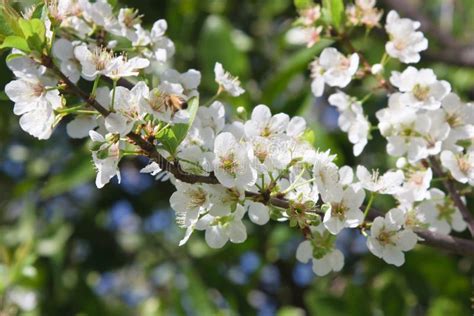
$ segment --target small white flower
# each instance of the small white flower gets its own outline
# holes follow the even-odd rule
[[[343,268],[344,264],[344,257],[341,251],[333,247],[334,245],[335,237],[325,230],[323,226],[321,225],[312,228],[312,240],[306,240],[300,243],[296,251],[296,256],[297,260],[303,263],[308,263],[311,259],[313,272],[318,276],[322,276],[326,275],[332,271],[337,272]]]
[[[256,224],[260,225],[264,225],[269,221],[270,217],[270,211],[269,207],[264,204],[259,202],[247,201],[246,200],[246,204],[248,208],[248,215],[251,221]]]
[[[202,212],[207,211],[211,206],[209,194],[205,187],[202,185],[190,184],[177,181],[175,184],[177,190],[170,196],[170,204],[176,213],[176,220],[179,226],[187,228],[187,227],[194,226],[198,220],[199,216]]]
[[[329,206],[328,210],[325,212],[323,220],[324,225],[329,232],[335,235],[339,233],[343,228],[348,227],[352,228],[356,227],[362,223],[364,218],[363,212],[360,209],[365,197],[365,192],[361,189],[356,190],[349,186],[344,191],[341,198],[337,200],[327,202]]]
[[[114,57],[112,53],[103,48],[96,47],[91,51],[85,43],[74,47],[74,54],[76,59],[81,63],[83,79],[90,80],[94,80],[97,75],[104,75],[116,80],[122,77],[135,76],[139,74],[138,70],[148,67],[149,63],[147,59],[136,57],[129,59],[122,55]]]
[[[315,178],[315,182],[319,190],[321,197],[324,202],[328,202],[333,200],[337,200],[341,198],[343,190],[342,191],[342,186],[339,182],[339,176],[338,169],[333,160],[335,159],[335,155],[330,155],[329,150],[325,152],[317,152],[313,164],[313,177]]]
[[[148,59],[138,57],[134,57],[129,59],[122,55],[114,58],[110,66],[105,75],[114,80],[117,80],[123,77],[138,76],[140,70],[148,67],[150,63]]]
[[[160,85],[167,84],[177,84],[181,86],[181,89],[174,94],[179,94],[187,99],[199,95],[197,89],[201,81],[201,73],[194,69],[190,69],[184,73],[180,73],[173,69],[166,69],[160,76]]]
[[[60,69],[74,84],[79,80],[81,71],[80,72],[79,61],[75,58],[74,51],[74,44],[68,40],[61,38],[54,42],[52,50],[53,55],[60,60]]]
[[[58,90],[56,88],[57,81],[44,74],[44,69],[35,65],[25,57],[17,57],[7,64],[19,78],[8,83],[5,87],[5,93],[15,104],[13,111],[15,115],[21,115],[20,121],[20,125],[22,129],[38,139],[48,139],[52,134],[55,117],[54,111],[62,107],[62,100]]]
[[[252,166],[254,157],[251,147],[244,144],[239,143],[231,133],[225,132],[218,135],[215,140],[214,148],[215,158],[213,163],[216,176],[220,183],[224,186],[229,188],[234,187],[247,187],[252,185],[255,183],[257,175],[256,171]]]
[[[422,69],[418,70],[411,66],[402,71],[402,73],[393,71],[389,81],[395,86],[399,88],[402,93],[400,97],[400,102],[409,106],[419,109],[434,110],[440,108],[442,99],[451,91],[451,87],[449,83],[443,80],[439,81],[434,73],[432,69]]]
[[[92,151],[93,161],[97,170],[96,183],[97,188],[101,188],[105,186],[114,176],[117,176],[119,184],[121,180],[120,173],[118,166],[120,159],[120,143],[116,141],[109,141],[109,139],[113,139],[109,133],[106,137],[92,130],[88,133],[94,144],[96,144],[100,147],[96,150]]]
[[[272,137],[272,136],[284,133],[289,123],[289,117],[287,114],[281,113],[272,116],[270,109],[265,105],[262,104],[255,107],[252,112],[251,119],[245,122],[245,132],[248,137],[260,136],[263,137]]]
[[[416,109],[400,103],[400,93],[394,93],[389,97],[389,107],[378,111],[376,115],[379,121],[378,127],[382,135],[387,138],[387,154],[398,157],[407,154],[408,161],[413,163],[425,158],[429,155],[429,144],[427,139],[423,135],[428,135],[431,127],[431,119],[428,114],[418,113]]]
[[[306,121],[303,117],[296,116],[292,118],[291,119],[288,124],[286,130],[286,134],[291,137],[296,138],[297,138],[303,135],[306,129]]]
[[[84,15],[87,20],[91,21],[96,24],[103,27],[107,30],[111,32],[116,32],[117,28],[119,27],[117,19],[114,14],[112,6],[105,0],[99,0],[93,3],[90,3],[84,7]]]
[[[335,48],[330,47],[324,49],[321,54],[319,60],[320,65],[325,69],[324,76],[325,81],[329,86],[342,88],[347,86],[350,82],[353,76],[356,72],[358,68],[359,64],[359,57],[357,53],[355,53],[347,57],[342,54]]]
[[[354,144],[353,152],[355,156],[360,156],[368,141],[368,137],[370,129],[370,124],[363,111],[362,104],[348,95],[341,91],[339,91],[329,97],[329,103],[334,106],[336,106],[340,114],[338,120],[338,124],[341,130],[348,133],[349,141]]]
[[[242,219],[245,213],[243,205],[237,204],[235,211],[224,217],[215,217],[209,214],[205,215],[197,221],[195,228],[198,230],[205,230],[205,239],[210,248],[222,248],[229,240],[233,243],[243,243],[247,238],[247,234],[245,226],[242,222]]]
[[[104,49],[96,47],[91,52],[85,43],[74,47],[74,54],[76,58],[80,63],[82,68],[82,76],[87,80],[94,80],[97,75],[105,75],[109,70],[112,65],[113,57],[112,53]]]
[[[386,44],[385,48],[389,56],[399,59],[402,63],[417,63],[420,59],[420,52],[428,48],[428,42],[423,33],[416,30],[420,27],[420,23],[406,18],[400,18],[397,12],[392,10],[388,13],[385,28],[390,37],[390,41]]]
[[[152,46],[153,56],[158,62],[163,63],[167,62],[175,53],[175,47],[173,42],[169,38],[164,35],[167,29],[167,23],[164,19],[160,19],[155,22],[152,27],[150,35],[151,45]]]
[[[456,143],[460,140],[474,138],[474,104],[462,102],[460,97],[453,93],[449,93],[442,101],[441,109],[444,114],[444,120],[450,127],[449,133],[443,144],[443,149],[460,152],[464,149]]]
[[[446,198],[445,193],[438,189],[434,188],[429,191],[430,196],[418,206],[419,211],[424,215],[426,220],[430,224],[429,229],[432,231],[438,232],[442,234],[449,234],[452,229],[459,232],[466,230],[467,225],[463,218],[461,213],[451,200]]]
[[[432,178],[432,171],[429,167],[428,169],[424,169],[412,170],[407,171],[406,180],[403,184],[401,191],[397,194],[397,198],[402,201],[410,203],[423,200],[428,196],[428,191]]]
[[[123,137],[131,131],[135,123],[141,119],[146,113],[146,109],[141,106],[143,105],[142,98],[143,96],[148,94],[149,92],[148,88],[145,83],[141,81],[134,86],[131,90],[123,87],[116,87],[114,104],[110,106],[112,111],[105,119],[105,126],[109,132],[119,134]],[[112,100],[113,91],[111,91],[111,98]]]
[[[386,262],[400,267],[405,261],[404,252],[408,251],[414,248],[417,242],[417,237],[415,233],[408,229],[402,229],[403,221],[404,217],[401,210],[397,209],[393,209],[384,217],[376,217],[371,226],[370,236],[367,240],[367,245],[370,251],[376,256],[382,259]]]
[[[442,152],[440,157],[442,165],[447,169],[448,169],[455,180],[461,183],[469,183],[469,185],[474,185],[474,152],[469,152],[465,154],[456,154],[450,151],[445,151]]]
[[[401,170],[393,171],[389,171],[382,175],[376,170],[371,173],[364,166],[358,165],[356,173],[362,187],[367,190],[373,192],[384,194],[395,194],[400,192],[402,183],[404,179],[404,175]]]
[[[221,63],[216,63],[214,68],[215,78],[216,81],[223,90],[227,92],[232,96],[236,97],[244,93],[246,91],[240,87],[240,82],[237,77],[233,77],[230,73],[226,72],[223,67]]]
[[[195,122],[199,121],[201,128],[209,128],[213,131],[215,135],[219,133],[224,129],[225,123],[225,110],[224,105],[220,102],[215,100],[209,107],[201,106],[198,109],[197,115],[197,119]]]

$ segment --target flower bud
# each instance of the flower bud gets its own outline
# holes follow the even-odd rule
[[[371,68],[371,73],[374,75],[376,75],[382,72],[383,70],[384,69],[382,64],[374,64]]]

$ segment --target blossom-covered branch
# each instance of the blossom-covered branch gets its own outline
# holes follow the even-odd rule
[[[19,115],[21,128],[38,139],[49,139],[56,126],[66,117],[71,117],[66,129],[71,138],[91,137],[90,147],[94,164],[97,170],[96,185],[101,188],[120,175],[119,161],[127,156],[144,155],[151,161],[141,172],[148,173],[160,180],[170,180],[177,189],[170,199],[178,225],[187,230],[180,244],[185,244],[195,230],[204,230],[206,242],[213,248],[223,247],[227,242],[240,243],[247,239],[245,216],[256,225],[265,225],[271,220],[284,222],[300,231],[304,238],[295,254],[299,261],[312,262],[314,272],[320,276],[343,268],[344,256],[335,246],[336,237],[345,229],[354,229],[365,237],[368,249],[376,256],[399,267],[405,260],[404,254],[420,242],[466,255],[474,255],[474,242],[450,236],[452,230],[462,232],[468,227],[473,230],[472,216],[457,185],[474,183],[474,149],[470,141],[474,135],[474,106],[463,102],[451,90],[450,83],[438,79],[432,69],[418,69],[412,66],[388,72],[385,66],[394,59],[406,65],[418,63],[429,42],[419,30],[420,23],[401,17],[394,11],[387,13],[385,28],[388,38],[383,56],[373,62],[354,45],[349,34],[359,28],[369,31],[380,24],[383,13],[372,0],[359,0],[344,10],[343,2],[328,9],[305,1],[294,27],[310,47],[324,35],[341,44],[344,51],[328,46],[310,65],[313,95],[320,97],[330,92],[327,101],[339,111],[338,124],[347,135],[356,157],[363,153],[375,129],[387,140],[386,153],[399,159],[394,167],[384,173],[361,166],[336,166],[336,155],[313,147],[304,118],[272,113],[264,104],[256,105],[248,118],[243,110],[237,120],[226,116],[226,105],[220,101],[223,94],[236,98],[245,92],[242,83],[217,61],[215,67],[216,95],[204,106],[199,104],[201,73],[193,68],[182,73],[170,67],[169,58],[176,52],[173,43],[165,34],[167,27],[166,21],[158,19],[150,30],[144,29],[136,9],[121,9],[117,12],[104,0],[95,1],[57,1],[24,13],[22,18],[11,10],[4,10],[13,31],[5,35],[1,48],[13,49],[6,62],[17,78],[6,86],[5,91],[14,104],[14,114]],[[364,105],[378,88],[383,88],[389,104],[376,112],[378,123],[374,124],[364,112]],[[341,91],[354,80],[375,79],[378,85],[358,98]],[[397,202],[386,212],[378,212],[373,208],[374,200],[384,195],[392,197]],[[447,194],[435,185],[433,174],[443,178]]]

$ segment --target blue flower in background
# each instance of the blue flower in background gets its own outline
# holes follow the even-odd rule
[[[248,251],[243,254],[240,258],[240,267],[244,273],[249,274],[253,273],[254,272],[259,268],[261,261],[260,257],[256,252],[252,251]]]

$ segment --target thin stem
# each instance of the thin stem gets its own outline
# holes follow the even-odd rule
[[[223,90],[221,86],[219,86],[219,88],[215,95],[208,100],[208,101],[204,103],[204,106],[208,106],[212,104],[215,100],[216,101],[222,92]]]
[[[98,87],[100,81],[101,75],[97,75],[94,81],[93,87],[92,91],[90,95],[94,97],[96,96],[96,91]]]
[[[117,84],[117,80],[113,80],[113,89],[112,96],[111,105],[111,109],[113,112],[115,101],[116,90]]]
[[[375,196],[374,192],[371,192],[369,200],[364,212],[364,219],[366,218],[370,210]]]

